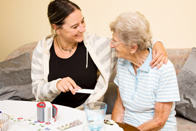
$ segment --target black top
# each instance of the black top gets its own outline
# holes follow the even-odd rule
[[[74,54],[69,58],[65,59],[59,58],[56,54],[54,50],[54,42],[50,50],[49,70],[48,80],[49,82],[53,80],[55,80],[59,78],[69,77],[73,79],[77,85],[84,89],[94,89],[96,83],[97,77],[97,68],[89,54],[88,55],[88,68],[86,68],[86,49],[83,42],[79,43],[78,42],[78,46]],[[57,104],[63,105],[71,107],[75,107],[79,106],[85,102],[85,101],[89,96],[89,94],[76,93],[74,96],[70,91],[64,93],[62,92],[54,99],[52,103]]]

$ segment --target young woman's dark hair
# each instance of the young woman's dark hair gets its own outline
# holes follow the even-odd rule
[[[76,9],[81,10],[79,6],[72,2],[68,0],[54,0],[53,2],[52,0],[48,6],[48,18],[51,25],[51,27],[53,23],[54,24],[60,27],[57,28],[61,28],[61,27],[64,23],[64,19],[69,15],[76,10]]]

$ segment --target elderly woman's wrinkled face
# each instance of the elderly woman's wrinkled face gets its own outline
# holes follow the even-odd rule
[[[130,54],[130,50],[129,50],[128,46],[127,46],[121,42],[119,38],[118,37],[117,33],[113,32],[112,36],[113,36],[111,40],[110,46],[111,48],[115,48],[117,53],[117,57],[120,58],[126,58],[127,55]]]

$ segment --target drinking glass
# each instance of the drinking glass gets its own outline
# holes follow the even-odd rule
[[[0,131],[7,131],[8,127],[9,119],[10,119],[9,115],[8,115],[4,113],[0,113]]]
[[[85,103],[84,106],[85,111],[88,123],[88,126],[91,131],[100,131],[103,126],[104,122],[104,119],[107,108],[107,104],[103,102],[87,102],[89,103]]]

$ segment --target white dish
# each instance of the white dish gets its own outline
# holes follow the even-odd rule
[[[122,131],[124,130],[120,127],[119,126],[119,125],[115,123],[114,125],[106,125],[105,123],[100,131]],[[88,129],[88,124],[85,124],[83,127],[83,131],[90,131],[89,127]]]
[[[83,131],[91,131],[88,126],[88,124],[85,124],[83,127]],[[103,127],[98,131],[106,131],[106,126],[104,124]]]

